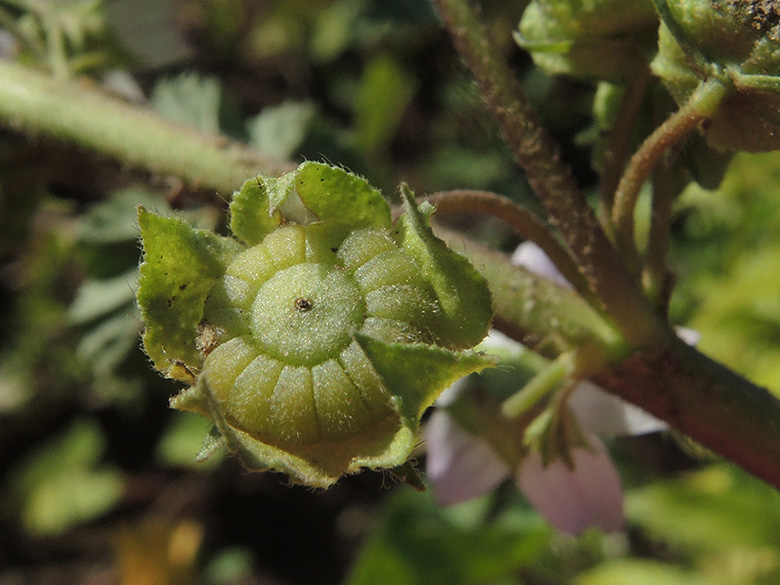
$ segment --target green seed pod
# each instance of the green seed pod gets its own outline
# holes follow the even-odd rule
[[[679,104],[684,104],[704,80],[717,79],[727,88],[727,94],[705,127],[705,135],[710,146],[722,150],[768,151],[780,148],[780,23],[780,10],[777,3],[764,0],[685,0],[673,2],[655,0],[663,22],[659,32],[659,50],[651,68],[662,80]]]
[[[590,0],[573,2],[569,0],[533,0],[523,14],[515,39],[518,44],[530,52],[536,64],[551,73],[598,79],[619,80],[630,78],[638,71],[646,67],[655,45],[658,20],[650,0]]]
[[[387,203],[365,181],[342,170],[306,162],[297,171],[279,179],[251,179],[231,203],[231,227],[242,243],[189,228],[180,220],[160,218],[142,210],[139,216],[145,250],[138,299],[146,325],[143,345],[157,367],[167,375],[192,384],[172,400],[173,407],[199,412],[213,420],[221,440],[252,469],[274,469],[288,473],[295,481],[323,487],[362,467],[396,467],[404,464],[414,444],[420,416],[446,386],[460,376],[491,364],[486,356],[465,350],[484,338],[490,318],[490,297],[483,279],[462,259],[432,235],[423,215],[405,191],[405,212],[393,228]],[[193,269],[172,266],[164,248],[200,261]],[[296,215],[303,223],[291,223],[286,215]],[[178,297],[190,294],[185,307]]]

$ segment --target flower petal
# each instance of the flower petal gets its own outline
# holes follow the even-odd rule
[[[590,447],[575,447],[572,451],[574,469],[569,468],[563,461],[558,460],[544,467],[541,455],[535,451],[527,457],[519,468],[516,478],[518,486],[534,508],[554,526],[564,532],[577,535],[592,527],[596,527],[608,532],[619,530],[623,524],[623,493],[620,479],[603,444],[594,436],[588,438]]]
[[[628,435],[639,435],[665,430],[669,427],[665,422],[654,417],[638,407],[628,403],[615,396],[609,394],[591,382],[583,381],[573,391],[568,403],[582,427],[603,436]]]
[[[445,411],[437,410],[431,417],[426,425],[427,463],[427,475],[431,482],[436,501],[441,505],[458,503],[487,493],[494,488],[511,473],[509,466],[497,455],[486,441],[465,431]]]
[[[539,276],[552,280],[565,287],[572,288],[572,286],[560,272],[544,251],[536,244],[529,240],[520,244],[515,250],[511,259],[514,264],[524,267],[529,271]]]

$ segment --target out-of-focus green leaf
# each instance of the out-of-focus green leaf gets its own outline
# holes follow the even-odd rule
[[[776,152],[757,155],[742,155],[735,157],[728,174],[718,191],[707,191],[691,185],[680,198],[680,208],[685,218],[683,232],[674,243],[681,278],[676,299],[679,307],[688,303],[690,314],[685,316],[688,323],[703,334],[699,347],[708,354],[775,392],[780,392],[777,380],[780,374],[780,282],[777,277],[780,265],[780,215],[777,204],[777,194],[780,187],[780,159]]]
[[[251,550],[244,548],[233,547],[221,551],[210,561],[204,570],[204,581],[210,585],[234,585],[251,579],[254,556]]]
[[[158,68],[187,58],[192,50],[185,41],[181,28],[176,21],[176,9],[175,2],[168,0],[113,0],[104,3],[107,20],[121,40],[130,50],[141,58],[145,65]]]
[[[210,428],[214,425],[207,419],[194,413],[182,412],[173,418],[157,446],[156,455],[158,460],[166,465],[172,466],[193,467],[200,469],[212,468],[221,462],[226,453],[225,449],[216,452],[207,459],[203,460],[196,459],[198,445],[203,442],[203,437],[208,435]]]
[[[195,73],[183,73],[176,77],[165,79],[158,82],[153,91],[150,100],[152,107],[165,116],[173,120],[184,123],[211,134],[223,133],[238,139],[245,139],[245,128],[235,104],[225,98],[219,78],[211,76],[201,76]]]
[[[626,498],[627,515],[631,521],[639,523],[654,536],[695,549],[716,553],[738,547],[762,547],[775,542],[776,554],[780,554],[780,494],[757,480],[724,465],[718,465],[686,476],[680,480],[653,483],[643,488],[631,491]]]
[[[7,356],[0,356],[0,415],[10,414],[19,409],[25,404],[30,397],[28,389],[29,382],[25,378],[24,374],[14,367],[8,360],[4,359]]]
[[[369,64],[365,71],[355,106],[357,117],[356,121],[357,143],[361,150],[369,156],[373,156],[388,149],[402,116],[416,90],[416,80],[395,61],[389,57],[378,57]]]
[[[97,465],[104,449],[104,440],[101,430],[94,422],[87,420],[76,420],[64,434],[57,437],[28,456],[11,475],[11,489],[19,503],[22,520],[29,531],[36,534],[55,534],[65,531],[74,524],[90,520],[110,510],[122,496],[123,480],[119,471],[108,467],[101,468]]]
[[[576,585],[714,585],[718,583],[700,575],[693,574],[675,567],[654,561],[634,559],[607,562],[583,573],[575,581]]]
[[[100,322],[83,335],[77,347],[77,352],[80,358],[89,365],[93,373],[100,375],[111,375],[117,366],[136,348],[140,332],[140,323],[137,313],[137,308],[129,305],[127,312],[119,314],[109,319]]]
[[[164,200],[148,188],[138,187],[131,187],[113,192],[110,198],[90,207],[88,211],[79,218],[78,238],[79,242],[96,245],[111,244],[129,241],[135,242],[139,236],[137,221],[137,206],[142,205],[151,209],[164,205]]]
[[[248,123],[249,143],[262,153],[279,160],[283,160],[291,158],[305,137],[308,125],[315,112],[315,106],[310,102],[294,102],[290,101],[265,109]]]
[[[484,522],[484,500],[477,500],[446,510],[435,505],[431,497],[406,491],[399,493],[387,503],[379,528],[365,546],[353,569],[348,585],[468,585],[504,583],[519,583],[516,576],[518,569],[530,564],[548,543],[551,532],[544,524],[527,518],[521,522],[515,522],[512,514],[501,516],[493,522]],[[475,506],[476,513],[462,510]]]
[[[314,31],[311,42],[311,49],[313,57],[320,62],[328,62],[336,58],[349,44],[356,30],[357,20],[364,2],[352,0],[338,0],[322,11],[320,17],[316,19]]]
[[[206,132],[215,133],[220,130],[219,116],[220,104],[222,99],[220,81],[214,77],[202,77],[193,73],[187,73],[174,78],[161,80],[155,87],[151,97],[151,105],[159,112],[168,118],[194,126]]]
[[[123,306],[129,305],[133,301],[137,287],[137,270],[136,269],[114,278],[102,280],[88,280],[79,288],[76,298],[68,311],[69,320],[74,324],[82,324],[112,312]]]

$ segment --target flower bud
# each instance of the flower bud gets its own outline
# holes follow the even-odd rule
[[[780,10],[775,3],[762,0],[686,0],[671,2],[665,0],[658,2],[663,23],[659,32],[659,52],[652,64],[653,71],[660,76],[679,105],[685,103],[703,80],[715,78],[722,82],[729,91],[705,127],[705,135],[709,145],[720,150],[766,151],[780,149]]]
[[[596,0],[588,2],[572,2],[568,0],[534,0],[527,7],[522,17],[515,39],[520,46],[530,51],[536,64],[551,73],[593,78],[618,80],[632,77],[637,70],[646,67],[655,44],[657,24],[657,17],[650,0]]]

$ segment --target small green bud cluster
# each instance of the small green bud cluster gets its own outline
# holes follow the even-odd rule
[[[637,71],[645,67],[655,46],[657,19],[651,0],[594,0],[573,2],[569,0],[533,0],[525,10],[515,37],[518,44],[529,51],[537,65],[553,73],[601,79],[619,80],[631,78]]]
[[[715,78],[721,81],[729,91],[707,126],[706,135],[709,145],[722,150],[766,151],[780,148],[780,3],[772,0],[685,0],[674,2],[659,0],[658,4],[663,22],[659,32],[659,52],[652,64],[653,71],[661,77],[679,104],[686,102],[702,81]]]

